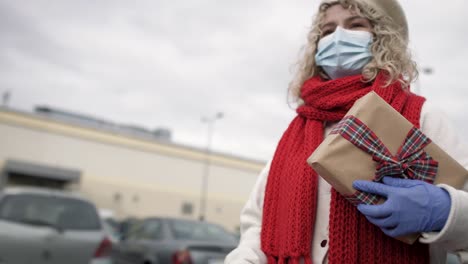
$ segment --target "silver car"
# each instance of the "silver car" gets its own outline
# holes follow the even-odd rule
[[[227,231],[222,227],[212,223],[171,218],[149,218],[134,224],[124,236],[124,239],[114,248],[114,259],[117,264],[220,264],[224,262],[225,256],[237,246],[238,242],[237,238],[231,233]]]
[[[27,188],[13,188],[0,191],[0,264],[107,264],[111,262],[109,255],[111,250],[112,243],[106,236],[96,209],[92,203],[76,195],[62,191],[57,191]]]

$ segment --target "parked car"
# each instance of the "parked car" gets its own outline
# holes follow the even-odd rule
[[[0,263],[15,264],[105,264],[111,263],[110,253],[111,247],[111,242],[106,235],[96,209],[92,203],[76,195],[64,191],[28,188],[13,188],[0,191]]]
[[[128,232],[120,243],[114,249],[114,260],[116,264],[219,264],[224,262],[225,256],[237,246],[238,242],[237,238],[232,234],[219,225],[206,222],[168,218],[148,218],[136,223],[136,225],[130,227]]]
[[[109,238],[113,245],[118,243],[120,240],[120,234],[118,228],[119,227],[117,227],[106,219],[103,219],[102,222],[103,228],[106,233],[108,238]]]
[[[131,230],[138,226],[141,222],[141,219],[140,219],[132,217],[131,218],[127,218],[122,220],[118,223],[118,230],[120,237],[124,237],[131,232]]]

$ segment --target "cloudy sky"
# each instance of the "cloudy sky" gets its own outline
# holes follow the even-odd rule
[[[37,105],[44,105],[95,116],[119,123],[139,125],[151,129],[162,127],[172,129],[174,142],[197,147],[206,146],[207,125],[200,121],[203,116],[210,117],[220,110],[225,116],[216,122],[212,149],[230,154],[263,160],[269,160],[282,133],[294,115],[294,111],[287,106],[286,89],[292,75],[290,70],[305,39],[311,19],[317,7],[318,0],[255,0],[220,1],[208,0],[144,0],[137,1],[95,0],[0,0],[0,93],[11,92],[9,107],[30,111]],[[452,120],[460,126],[460,133],[468,132],[465,102],[468,98],[468,84],[464,78],[468,73],[468,16],[468,0],[435,1],[419,0],[400,0],[409,20],[411,45],[416,60],[422,68],[432,68],[432,74],[422,74],[417,84],[422,94],[447,113]]]

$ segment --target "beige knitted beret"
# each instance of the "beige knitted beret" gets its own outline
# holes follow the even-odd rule
[[[401,34],[405,40],[408,40],[408,26],[406,17],[402,8],[397,0],[354,0],[359,3],[359,2],[364,3],[374,8],[378,12],[385,15],[389,16],[397,25],[399,29]],[[333,3],[337,2],[337,0],[323,0],[322,3]]]

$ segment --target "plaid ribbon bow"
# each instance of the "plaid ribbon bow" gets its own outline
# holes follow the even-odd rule
[[[432,184],[437,174],[438,166],[438,162],[433,159],[423,150],[427,145],[431,143],[430,139],[424,135],[421,131],[414,127],[410,130],[403,143],[400,147],[396,155],[392,155],[388,149],[372,130],[356,117],[352,116],[345,116],[333,129],[330,134],[339,134],[354,145],[372,156],[373,160],[378,163],[373,181],[380,182],[384,176],[401,177],[401,178],[422,180]],[[358,191],[354,194],[345,197],[354,204],[364,203],[369,204],[376,204],[380,198],[378,195]]]

